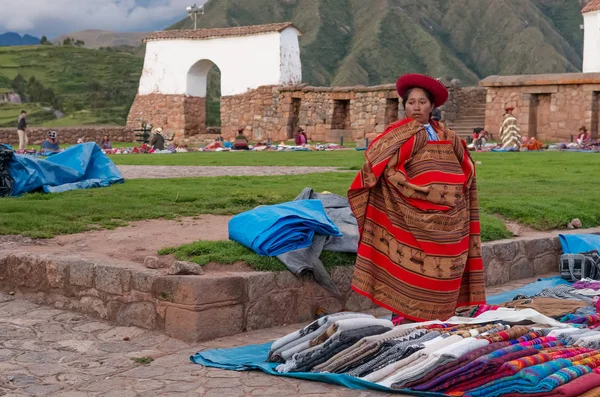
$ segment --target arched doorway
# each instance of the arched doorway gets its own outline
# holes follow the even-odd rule
[[[221,76],[221,72],[217,65],[209,60],[203,59],[192,65],[187,73],[186,92],[187,99],[185,109],[185,126],[186,136],[190,136],[207,133],[207,127],[219,127],[221,123],[220,116]]]

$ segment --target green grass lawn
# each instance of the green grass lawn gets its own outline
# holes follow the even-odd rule
[[[178,247],[164,249],[159,251],[159,255],[173,254],[177,259],[194,262],[203,265],[211,263],[215,263],[227,265],[242,262],[248,265],[258,271],[281,271],[286,270],[285,265],[275,257],[262,257],[238,243],[231,241],[200,241],[193,243]],[[323,251],[321,258],[323,264],[328,271],[338,266],[350,266],[354,265],[357,255],[345,253],[336,253],[327,251]]]
[[[291,200],[305,187],[345,195],[355,173],[322,173],[295,176],[195,178],[152,180],[128,180],[125,184],[99,189],[68,192],[63,194],[31,194],[18,198],[4,198],[0,207],[0,234],[23,234],[35,237],[49,237],[57,234],[74,233],[97,228],[116,227],[130,221],[155,218],[171,218],[204,214],[235,214],[260,205],[273,204]],[[600,158],[597,154],[572,153],[484,153],[474,155],[482,164],[477,166],[480,203],[484,240],[494,240],[509,236],[502,222],[492,215],[497,214],[541,230],[564,228],[572,218],[580,218],[585,227],[600,226],[600,208],[597,204],[600,190],[593,182]],[[198,159],[212,159],[214,165],[272,165],[276,163],[288,165],[323,165],[357,167],[361,162],[362,152],[345,151],[321,153],[197,153],[166,156],[112,156],[123,160],[134,159],[197,159],[187,164],[198,164]]]

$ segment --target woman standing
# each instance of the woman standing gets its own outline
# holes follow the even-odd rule
[[[465,145],[453,131],[430,119],[432,110],[444,104],[449,95],[443,84],[428,76],[417,74],[408,74],[399,78],[396,87],[404,105],[407,118],[389,125],[384,133],[375,139],[366,152],[366,162],[351,187],[348,194],[352,209],[357,219],[361,235],[352,286],[354,290],[398,315],[416,321],[437,319],[444,320],[452,316],[457,307],[485,303],[484,277],[481,250],[479,217],[475,178],[475,168]]]

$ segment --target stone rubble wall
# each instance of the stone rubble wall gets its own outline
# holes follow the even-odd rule
[[[335,297],[312,280],[303,280],[288,272],[256,272],[217,274],[206,274],[199,276],[163,276],[157,271],[144,268],[138,265],[115,261],[110,262],[77,258],[66,258],[48,254],[36,255],[22,253],[0,254],[0,291],[15,291],[19,295],[38,303],[52,305],[57,308],[77,311],[122,325],[135,325],[143,328],[160,330],[173,337],[192,342],[207,340],[253,330],[313,320],[316,308],[323,307],[331,313],[343,310],[363,311],[374,307],[370,301],[349,291],[353,268],[336,268],[332,273],[332,278],[342,293],[342,297]]]
[[[585,126],[594,138],[598,137],[598,108],[600,101],[600,84],[555,84],[553,85],[529,86],[525,85],[500,87],[492,86],[488,87],[485,121],[485,129],[495,134],[500,130],[504,116],[506,106],[514,107],[513,115],[517,118],[522,137],[535,136],[538,140],[554,142],[571,142],[571,136],[576,137],[581,126]]]
[[[313,87],[304,85],[281,87],[275,86],[261,87],[244,94],[221,98],[222,131],[225,138],[232,139],[240,128],[244,128],[246,136],[253,140],[267,140],[280,141],[293,138],[296,127],[302,127],[310,140],[339,142],[340,131],[347,131],[351,140],[373,138],[384,131],[387,125],[405,117],[402,101],[399,97],[393,84],[368,87]],[[474,103],[485,103],[485,88],[477,87],[461,88],[459,82],[455,82],[449,87],[450,95],[449,101],[441,108],[445,119],[452,121],[467,112]],[[345,105],[347,110],[345,120],[343,110]]]
[[[169,95],[157,94],[141,95],[137,94],[128,115],[127,128],[134,129],[140,129],[143,120],[151,124],[154,128],[161,127],[167,136],[174,136],[176,140],[184,139],[207,133],[206,122],[206,113],[205,98],[180,95]]]
[[[100,143],[104,135],[108,135],[111,142],[131,142],[135,140],[135,136],[133,130],[122,126],[84,126],[80,127],[34,127],[26,129],[30,145],[39,145],[45,140],[49,131],[57,131],[60,144],[75,144],[79,138],[84,138],[86,142],[94,141]],[[13,145],[18,145],[18,136],[16,126],[13,128],[0,128],[0,143],[7,143]]]
[[[350,290],[353,267],[340,267],[333,270],[331,276],[341,293],[341,297],[335,297],[311,279],[301,279],[286,271],[280,272],[209,273],[199,276],[164,276],[159,271],[148,269],[136,264],[111,260],[95,260],[60,256],[53,254],[34,254],[0,251],[0,290],[12,291],[37,303],[52,305],[57,308],[78,311],[122,325],[130,325],[159,330],[171,336],[191,342],[197,342],[248,331],[313,320],[316,308],[323,307],[331,314],[342,310],[361,311],[373,308],[373,303]],[[539,275],[557,272],[561,248],[558,238],[539,238],[502,241],[484,244],[482,251],[486,286],[494,286]]]

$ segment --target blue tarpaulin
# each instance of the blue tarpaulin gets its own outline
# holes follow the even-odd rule
[[[600,250],[600,235],[590,234],[560,234],[559,238],[564,254],[577,254],[591,251],[596,250]]]
[[[54,155],[46,159],[42,159],[26,155],[14,155],[13,159],[8,168],[10,174],[14,180],[14,185],[10,195],[17,196],[42,189],[48,193],[64,192],[70,190],[98,187],[105,187],[115,183],[120,183],[124,181],[123,176],[114,164],[101,150],[95,143],[91,142],[72,146],[62,152]]]
[[[312,246],[313,235],[317,234],[335,236],[342,236],[337,226],[328,217],[320,200],[299,200],[281,204],[259,207],[235,216],[230,221],[228,225],[230,239],[238,242],[262,256],[277,256],[295,250]]]
[[[398,390],[393,390],[386,387],[344,374],[320,373],[278,373],[274,369],[278,364],[265,361],[268,355],[271,343],[260,345],[250,345],[241,347],[224,349],[215,349],[200,352],[191,357],[192,362],[208,367],[239,371],[260,370],[270,375],[280,376],[321,382],[343,386],[352,389],[367,390],[367,389],[380,391],[390,393],[400,393],[404,395],[423,396],[446,396],[445,394],[413,391],[408,389]]]

